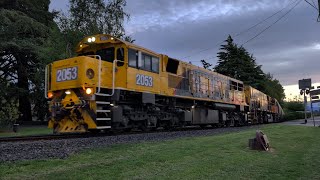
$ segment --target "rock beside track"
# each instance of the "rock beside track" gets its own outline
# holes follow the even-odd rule
[[[158,141],[174,139],[185,137],[207,136],[233,132],[237,132],[249,129],[260,128],[257,126],[249,126],[247,127],[243,127],[223,128],[215,129],[193,130],[176,131],[168,132],[156,132],[135,134],[119,135],[85,138],[66,139],[50,140],[35,141],[21,142],[6,142],[0,144],[0,162],[9,161],[25,160],[38,159],[59,158],[63,159],[74,153],[78,152],[81,150],[93,148],[98,147],[106,147],[114,144],[135,143],[151,141]]]

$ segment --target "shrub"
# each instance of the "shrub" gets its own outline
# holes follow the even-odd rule
[[[18,104],[16,101],[12,100],[8,101],[9,100],[2,99],[0,102],[1,102],[0,111],[0,127],[6,127],[13,124],[18,118],[19,117]]]

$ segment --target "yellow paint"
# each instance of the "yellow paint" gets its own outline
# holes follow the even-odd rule
[[[121,40],[108,35],[101,34],[84,38],[77,46],[76,52],[80,54],[84,53],[93,52],[104,48],[115,47],[115,56],[118,48],[124,48],[124,65],[115,67],[115,88],[120,89],[139,92],[148,92],[165,96],[180,97],[193,100],[202,100],[214,102],[221,102],[230,104],[247,105],[244,99],[244,92],[232,92],[233,101],[226,101],[226,91],[230,86],[226,83],[231,80],[238,83],[242,83],[241,81],[201,68],[191,64],[180,61],[176,74],[166,72],[166,68],[168,61],[168,56],[156,53],[144,48]],[[74,88],[84,91],[88,87],[93,88],[93,95],[98,87],[99,73],[101,80],[101,88],[112,89],[112,83],[113,63],[102,60],[100,70],[99,66],[100,61],[94,57],[82,56],[56,61],[49,66],[51,77],[48,91],[54,93]],[[179,81],[183,79],[188,79],[190,84],[194,83],[192,78],[186,73],[192,70],[201,70],[201,71],[219,78],[212,83],[206,76],[200,76],[201,90],[210,97],[213,91],[220,91],[222,98],[217,100],[210,98],[198,98],[190,96],[181,96],[176,93],[177,89],[175,87],[179,85]],[[134,49],[143,53],[159,58],[159,73],[156,73],[131,67],[128,66],[128,48]],[[91,129],[97,128],[95,122],[86,111],[81,110],[84,120],[78,120],[72,115],[59,122],[59,132],[68,132],[64,128],[71,126],[73,129],[80,125],[84,125]],[[57,71],[62,69],[76,67],[78,75],[76,79],[58,82],[57,79]],[[65,108],[69,103],[80,103],[79,97],[72,91],[71,95],[67,95],[61,102]],[[137,75],[142,75],[152,77],[153,81],[152,86],[137,85]],[[86,74],[88,69],[94,70],[94,76],[91,80]],[[94,101],[89,101],[91,109],[95,110],[96,106]],[[53,128],[55,121],[54,119],[49,121],[49,127]],[[95,36],[95,42],[88,43],[88,39]],[[172,82],[168,81],[171,76],[178,81]],[[191,87],[191,92],[196,92],[195,87]],[[173,87],[169,87],[169,83],[173,82]],[[79,131],[83,131],[82,127]]]

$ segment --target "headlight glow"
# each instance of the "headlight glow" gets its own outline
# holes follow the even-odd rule
[[[86,94],[91,94],[92,92],[92,88],[86,88]]]
[[[96,38],[95,40],[95,37],[93,37],[91,38],[92,42],[95,42]]]
[[[47,98],[52,98],[53,97],[53,93],[52,92],[48,92],[47,96],[49,97]]]
[[[65,93],[66,94],[68,95],[72,93],[71,92],[70,90],[66,90]]]
[[[91,38],[88,38],[88,41],[89,43],[93,41],[92,40]]]

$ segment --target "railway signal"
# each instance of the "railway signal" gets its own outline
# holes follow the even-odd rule
[[[304,107],[305,119],[305,125],[307,122],[307,116],[306,111],[307,101],[306,94],[309,94],[311,87],[311,79],[309,78],[310,79],[305,79],[299,80],[299,84],[300,94],[304,96],[304,105],[305,109]]]

